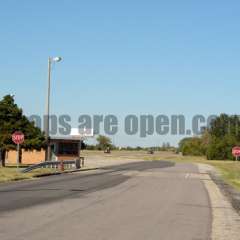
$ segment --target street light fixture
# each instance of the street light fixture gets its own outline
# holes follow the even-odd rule
[[[60,57],[55,57],[51,59],[53,60],[51,61],[55,62],[59,62],[63,59]]]
[[[49,57],[48,60],[48,81],[47,98],[46,110],[45,129],[45,134],[47,146],[46,150],[45,159],[47,161],[51,160],[50,159],[50,155],[51,149],[50,144],[49,127],[49,117],[50,101],[50,97],[51,79],[51,75],[52,63],[57,62],[59,62],[63,59],[60,57]]]

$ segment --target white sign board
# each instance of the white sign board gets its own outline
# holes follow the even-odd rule
[[[93,129],[89,129],[85,128],[83,129],[76,128],[72,128],[71,131],[70,136],[72,136],[78,138],[88,137],[92,137],[94,136]]]

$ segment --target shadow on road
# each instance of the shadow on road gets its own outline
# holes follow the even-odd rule
[[[161,161],[153,160],[155,161],[150,161],[136,162],[123,164],[119,165],[115,165],[106,167],[102,167],[101,169],[108,170],[122,171],[129,170],[140,171],[144,171],[157,168],[166,168],[175,166],[175,163],[173,162],[165,161]]]
[[[148,161],[140,162],[129,163],[101,168],[98,172],[86,174],[76,173],[78,174],[69,174],[57,175],[36,180],[37,181],[19,182],[0,186],[0,192],[1,196],[0,201],[0,212],[15,210],[41,204],[45,204],[56,201],[73,198],[80,198],[92,192],[98,191],[116,186],[126,181],[132,177],[130,176],[126,176],[123,171],[144,171],[152,169],[173,167],[175,165],[173,162],[161,161]]]

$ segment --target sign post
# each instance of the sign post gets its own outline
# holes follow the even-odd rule
[[[17,146],[17,158],[16,160],[17,164],[17,168],[19,168],[19,164],[20,150],[20,143],[21,145],[24,141],[24,135],[23,133],[19,131],[15,131],[12,135],[12,140]]]
[[[235,160],[238,161],[238,157],[240,157],[240,147],[238,146],[237,146],[233,148],[232,151],[233,156],[235,156]]]
[[[20,150],[20,144],[17,144],[17,159],[16,160],[17,164],[17,168],[19,168],[19,164]]]

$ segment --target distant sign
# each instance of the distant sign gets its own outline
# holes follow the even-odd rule
[[[17,131],[13,133],[12,136],[12,141],[16,144],[22,144],[24,141],[24,134],[22,132],[18,131]]]
[[[94,136],[93,129],[94,128],[72,128],[71,131],[70,136],[73,136],[71,137],[82,139],[80,138],[92,137]]]
[[[233,148],[232,151],[233,156],[238,157],[240,157],[240,147],[237,146]]]

